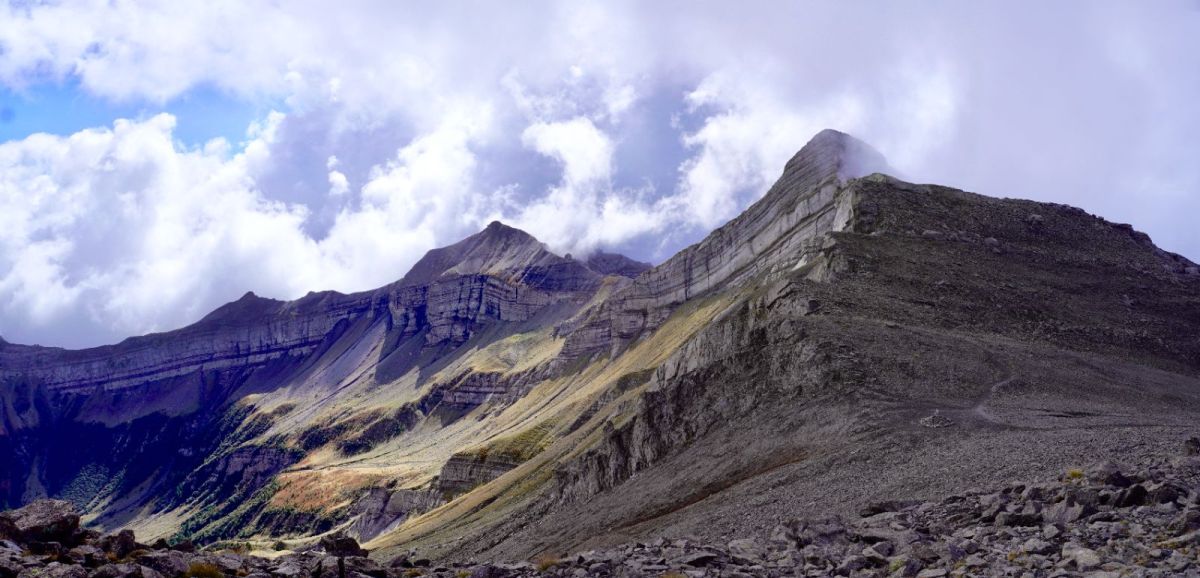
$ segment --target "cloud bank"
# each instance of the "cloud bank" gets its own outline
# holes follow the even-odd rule
[[[392,2],[213,2],[209,3],[66,1],[0,5],[0,84],[13,92],[54,85],[112,102],[137,102],[162,111],[198,92],[275,108],[235,139],[181,143],[172,113],[149,114],[70,134],[35,134],[0,144],[0,334],[9,341],[79,347],[181,326],[248,290],[276,298],[295,298],[311,290],[363,291],[396,280],[428,249],[453,242],[497,218],[527,230],[561,252],[616,250],[658,261],[740,212],[775,180],[787,159],[817,131],[828,126],[849,132],[877,146],[905,178],[953,185],[990,194],[1070,203],[1147,231],[1166,249],[1200,258],[1200,108],[1200,10],[1194,2],[1120,3],[831,3],[601,2],[418,5]]]

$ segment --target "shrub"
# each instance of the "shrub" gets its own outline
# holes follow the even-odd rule
[[[1084,472],[1080,469],[1074,468],[1070,469],[1066,472],[1066,479],[1069,481],[1078,481],[1082,480],[1085,476]]]
[[[193,562],[189,567],[187,571],[184,575],[184,578],[224,578],[222,571],[216,566],[209,563]]]
[[[543,555],[533,560],[538,571],[544,572],[559,564],[560,560],[558,558],[548,555]]]
[[[282,541],[278,541],[274,543],[273,548],[276,551],[283,551],[288,549],[286,543]]]

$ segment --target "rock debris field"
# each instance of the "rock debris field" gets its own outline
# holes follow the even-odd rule
[[[776,527],[768,540],[740,539],[719,545],[680,539],[631,544],[613,549],[508,563],[430,562],[410,553],[388,561],[374,560],[351,537],[326,536],[306,550],[268,558],[228,551],[198,551],[191,543],[141,545],[130,530],[106,536],[80,526],[80,517],[69,502],[46,499],[0,515],[0,578],[408,578],[413,577],[496,578],[522,576],[660,576],[664,577],[813,576],[888,577],[1005,576],[1028,578],[1083,576],[1096,578],[1200,576],[1200,438],[1186,441],[1181,457],[1157,459],[1126,469],[1110,461],[1066,472],[1055,482],[1016,484],[990,491],[973,491],[932,502],[885,502],[865,505],[858,519],[803,519]]]

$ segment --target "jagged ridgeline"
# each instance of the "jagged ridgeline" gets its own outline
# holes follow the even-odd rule
[[[415,547],[433,556],[519,557],[657,535],[751,535],[797,515],[850,512],[880,498],[931,499],[980,485],[1053,472],[1115,452],[1155,454],[1200,431],[1200,268],[1183,257],[1160,250],[1144,234],[1067,206],[995,198],[896,180],[881,155],[846,134],[823,130],[788,162],[778,182],[742,215],[656,267],[608,253],[580,259],[556,255],[528,233],[497,223],[456,244],[429,252],[397,283],[356,295],[322,292],[286,303],[249,294],[186,328],[81,351],[0,343],[0,506],[14,507],[45,496],[67,499],[85,512],[85,522],[105,530],[132,528],[143,539],[272,542],[343,531],[384,555]]]

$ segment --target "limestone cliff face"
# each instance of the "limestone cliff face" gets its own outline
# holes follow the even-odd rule
[[[468,340],[479,325],[494,321],[509,322],[527,321],[543,309],[564,302],[581,302],[597,289],[602,275],[575,260],[555,255],[529,234],[494,221],[483,231],[451,246],[430,251],[396,286],[388,290],[389,309],[395,329],[403,339],[425,331],[425,342],[430,345],[446,342],[462,343]]]
[[[249,293],[242,298],[218,309],[195,324],[176,331],[132,338],[115,345],[75,351],[52,348],[11,345],[0,346],[0,379],[21,378],[38,384],[55,393],[89,392],[96,389],[109,391],[133,387],[143,383],[186,375],[202,369],[211,370],[259,365],[284,356],[303,355],[312,351],[339,322],[376,315],[374,298],[369,294],[343,295],[332,293],[313,294],[292,303],[261,298]]]
[[[762,198],[737,217],[696,244],[685,249],[658,266],[644,272],[593,311],[585,323],[568,334],[563,356],[570,358],[618,351],[629,341],[658,327],[676,305],[761,275],[781,272],[793,268],[808,243],[819,242],[822,235],[845,227],[852,200],[839,193],[841,183],[846,179],[885,170],[887,166],[882,156],[867,145],[843,133],[826,129],[818,134],[788,162],[781,177]]]
[[[355,520],[350,529],[351,534],[364,542],[394,527],[408,519],[429,511],[444,503],[443,494],[435,489],[422,490],[371,488],[354,507]]]

